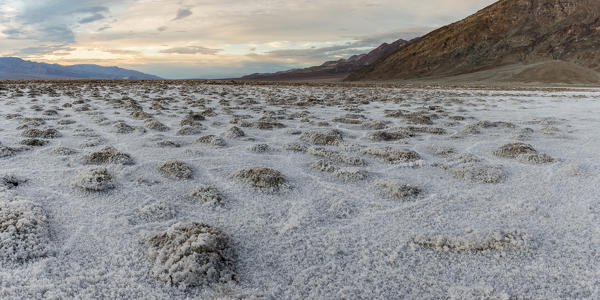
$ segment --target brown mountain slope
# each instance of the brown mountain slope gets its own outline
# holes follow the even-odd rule
[[[308,67],[310,68],[288,70],[275,73],[260,73],[248,75],[240,78],[244,80],[264,80],[275,81],[306,80],[336,78],[341,79],[349,74],[362,68],[393,52],[408,42],[404,40],[400,39],[390,44],[385,43],[366,54],[355,55],[347,59],[342,59],[335,61],[328,61],[319,66]]]
[[[465,19],[439,29],[399,49],[385,58],[350,75],[346,80],[384,80],[430,78],[438,78],[475,72],[513,64],[530,64],[551,60],[561,60],[600,72],[600,0],[501,0]]]

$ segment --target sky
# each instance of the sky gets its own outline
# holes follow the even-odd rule
[[[496,1],[490,0],[210,0],[0,0],[0,56],[12,56],[34,61],[69,65],[87,63],[128,68],[172,79],[191,78],[226,78],[261,72],[271,72],[316,65],[328,61],[368,52],[382,43],[415,38],[442,26],[459,20]]]

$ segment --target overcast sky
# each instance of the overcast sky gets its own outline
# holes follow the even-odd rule
[[[168,78],[214,78],[236,76],[257,72],[269,72],[318,64],[326,61],[366,52],[384,42],[392,42],[400,38],[409,39],[422,35],[434,29],[463,18],[492,3],[497,0],[188,0],[0,0],[0,56],[15,56],[30,60],[64,64],[89,63],[127,67]]]

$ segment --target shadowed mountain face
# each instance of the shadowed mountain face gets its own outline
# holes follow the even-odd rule
[[[393,52],[409,42],[401,39],[390,44],[386,43],[381,45],[367,54],[356,55],[346,59],[342,59],[335,61],[329,61],[319,66],[315,66],[303,69],[296,69],[274,73],[260,73],[248,75],[241,78],[247,80],[267,80],[274,81],[297,80],[330,79],[328,78],[342,78],[353,72],[373,63],[379,59]]]
[[[346,80],[386,80],[452,76],[490,69],[501,66],[515,64],[530,64],[542,61],[561,60],[600,72],[600,0],[501,0],[465,19],[439,29],[401,48],[384,58],[350,75]]]
[[[143,73],[136,71],[124,69],[116,67],[107,67],[96,65],[87,64],[66,66],[55,64],[50,64],[27,61],[18,58],[10,57],[0,57],[0,79],[160,79],[160,77]]]

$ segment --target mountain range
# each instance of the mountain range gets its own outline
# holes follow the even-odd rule
[[[108,67],[90,64],[83,64],[66,66],[54,64],[41,63],[23,60],[15,57],[0,57],[0,79],[162,79],[159,77],[132,70],[125,69],[117,67]]]
[[[458,76],[471,80],[485,77],[519,81],[560,81],[562,77],[567,81],[599,82],[598,73],[600,69],[600,0],[501,0],[460,21],[438,29],[400,48],[388,55],[348,76],[346,80],[353,81],[359,80],[368,81],[391,80],[431,79]],[[481,74],[477,76],[464,74]]]
[[[349,57],[350,58],[326,62],[321,65],[300,69],[295,69],[273,73],[256,73],[242,77],[243,80],[285,81],[304,80],[329,80],[341,79],[358,70],[375,62],[379,59],[395,51],[409,42],[405,40],[400,39],[392,43],[384,43],[375,49],[366,54],[356,55]]]

